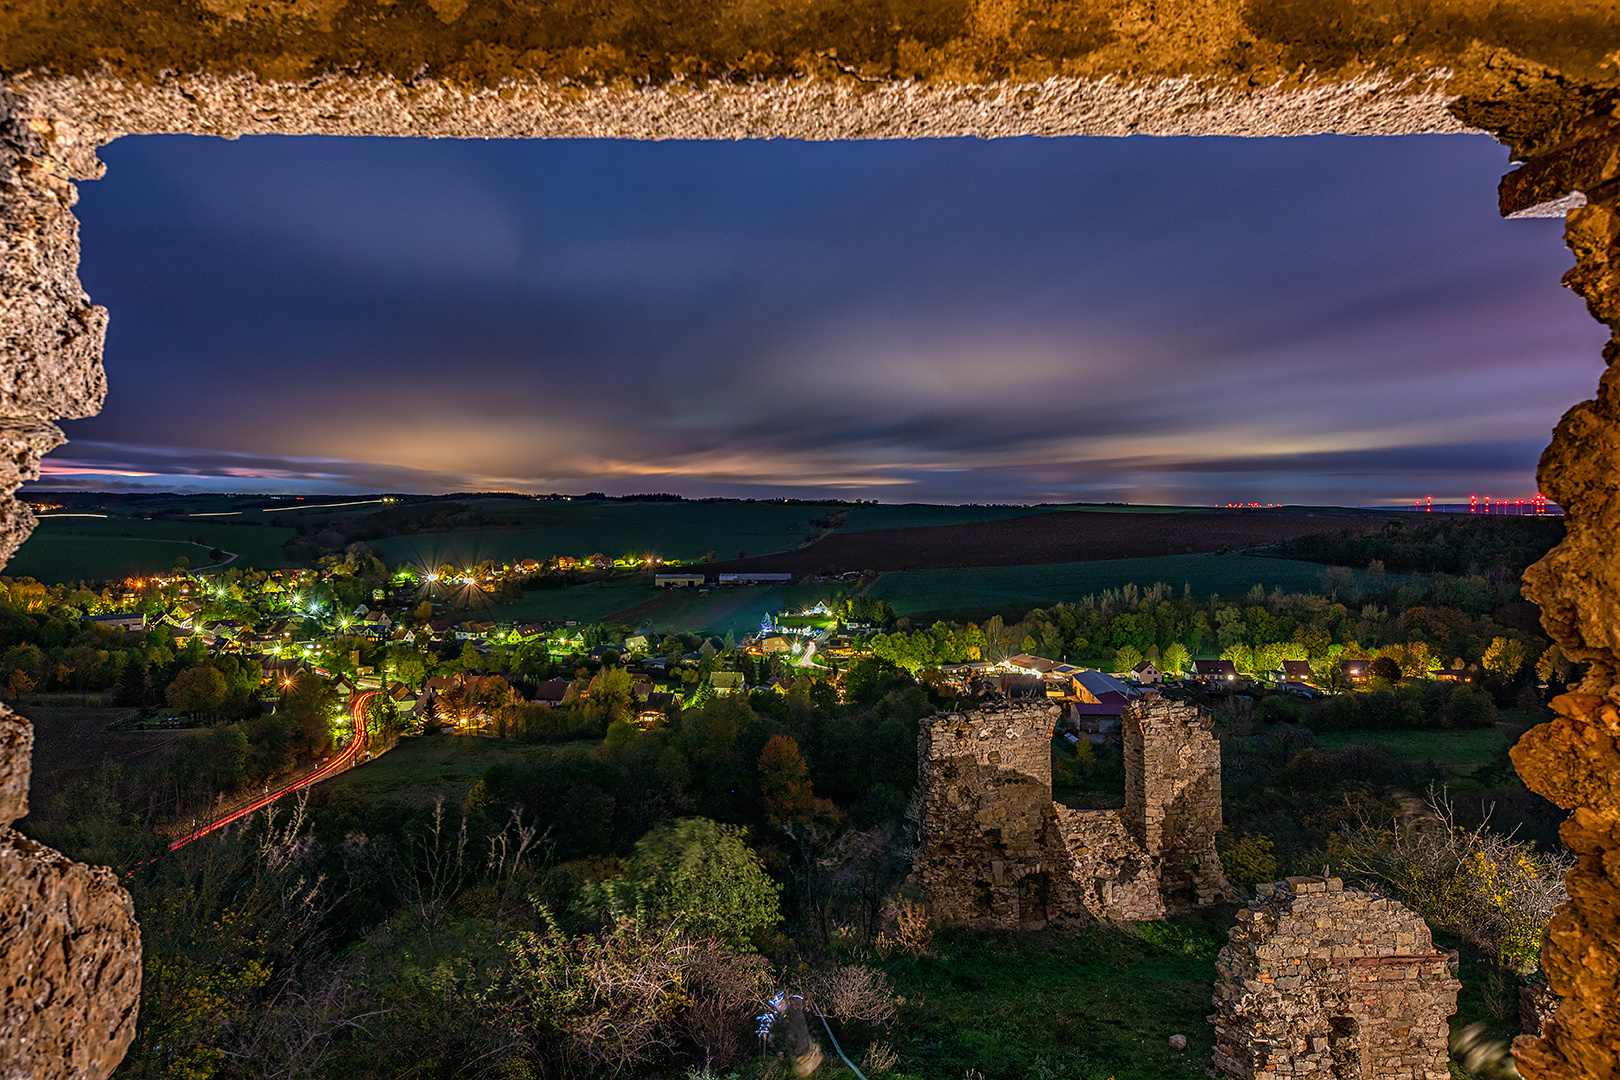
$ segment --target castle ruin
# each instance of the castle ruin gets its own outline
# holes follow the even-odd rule
[[[1446,955],[1435,950],[1428,927],[1418,915],[1397,902],[1344,888],[1340,879],[1300,877],[1260,886],[1258,903],[1241,911],[1217,962],[1214,1065],[1220,1074],[1244,1080],[1448,1080],[1448,1018],[1455,1010],[1460,983],[1452,976]]]
[[[1213,843],[1221,824],[1220,750],[1205,718],[1193,707],[1150,695],[1128,705],[1123,720],[1127,793],[1123,810],[1079,811],[1052,801],[1051,741],[1060,710],[1053,704],[983,705],[976,711],[938,714],[921,721],[919,763],[923,821],[915,868],[932,918],[942,923],[981,926],[1040,926],[1054,920],[1077,918],[1144,921],[1206,905],[1231,895]]]

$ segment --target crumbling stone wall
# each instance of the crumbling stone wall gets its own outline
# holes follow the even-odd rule
[[[1419,916],[1399,903],[1345,888],[1337,878],[1291,878],[1260,887],[1258,903],[1241,911],[1217,962],[1214,1064],[1220,1073],[1243,1080],[1301,1078],[1348,1080],[1448,1080],[1448,1018],[1455,1010],[1460,983],[1450,974],[1447,957],[1434,949],[1430,931]]]
[[[1158,861],[1160,888],[1168,912],[1179,912],[1210,905],[1232,894],[1215,848],[1215,837],[1222,825],[1220,746],[1209,719],[1192,706],[1149,695],[1134,703],[1122,726],[1127,785],[1123,822],[1148,856]]]
[[[940,714],[921,721],[919,761],[923,822],[915,866],[933,917],[942,922],[986,926],[1040,925],[1064,917],[1148,920],[1216,901],[1230,894],[1213,843],[1221,824],[1219,747],[1195,708],[1151,696],[1127,706],[1123,725],[1127,749],[1127,799],[1123,811],[1077,811],[1052,801],[1050,743],[1061,709],[1050,703],[986,706],[973,712]],[[1174,896],[1166,897],[1164,881],[1173,882]]]

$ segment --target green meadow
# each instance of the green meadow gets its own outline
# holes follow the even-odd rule
[[[15,577],[29,576],[47,584],[83,580],[110,580],[162,571],[172,567],[176,558],[183,555],[192,567],[205,566],[213,546],[239,555],[233,566],[272,568],[289,565],[281,545],[295,534],[292,529],[278,526],[213,523],[207,520],[151,520],[118,516],[104,518],[47,516],[7,564],[5,574]]]
[[[703,592],[694,588],[656,589],[650,575],[636,575],[598,584],[587,584],[564,589],[527,591],[520,602],[490,609],[490,618],[521,623],[553,621],[614,622],[661,633],[699,631],[721,636],[730,631],[739,638],[758,629],[765,614],[795,612],[839,593],[839,587],[828,585],[778,585],[713,588]]]

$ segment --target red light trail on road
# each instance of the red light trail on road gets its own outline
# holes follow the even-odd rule
[[[346,769],[364,750],[368,735],[364,716],[367,705],[378,691],[367,691],[356,696],[349,705],[354,724],[354,736],[349,745],[338,755],[317,770],[247,805],[196,829],[171,843],[169,850],[173,851],[267,806],[286,795],[314,784]]]

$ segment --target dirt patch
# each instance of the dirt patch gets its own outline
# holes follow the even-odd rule
[[[1045,564],[1242,550],[1302,536],[1347,530],[1360,533],[1379,531],[1395,517],[1383,514],[1317,514],[1306,512],[1161,513],[1147,514],[1097,513],[1079,511],[1034,514],[1019,518],[959,525],[907,528],[832,535],[805,549],[709,565],[707,572],[788,572],[799,574]]]

